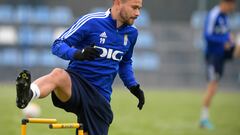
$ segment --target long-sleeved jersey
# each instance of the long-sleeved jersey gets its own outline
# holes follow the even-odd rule
[[[230,38],[230,35],[228,23],[228,19],[227,15],[221,12],[219,6],[215,6],[209,13],[205,21],[204,35],[207,46],[206,47],[206,54],[212,54],[220,57],[224,55],[224,47],[225,43],[229,42]]]
[[[137,29],[131,25],[124,25],[118,28],[117,27],[117,22],[112,18],[110,10],[104,12],[100,12],[88,14],[81,17],[66,31],[57,39],[55,41],[52,46],[52,53],[65,60],[71,60],[67,68],[77,72],[87,80],[109,101],[111,100],[112,86],[114,79],[118,72],[121,79],[126,87],[130,87],[138,84],[137,83],[134,77],[132,66],[132,59],[133,49],[137,39],[138,33]],[[95,60],[91,61],[83,60],[85,61],[79,61],[74,59],[74,55],[77,50],[81,50],[88,46],[92,46],[93,44],[101,53],[100,58],[96,58]]]

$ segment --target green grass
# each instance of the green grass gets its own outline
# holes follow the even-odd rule
[[[211,110],[211,118],[215,125],[215,130],[211,131],[202,130],[198,127],[199,111],[200,113],[201,102],[203,91],[179,90],[173,90],[161,89],[161,91],[146,91],[146,104],[141,112],[136,108],[137,100],[125,90],[115,90],[112,97],[112,107],[114,114],[114,120],[110,128],[109,135],[139,135],[143,134],[148,135],[222,135],[240,135],[240,92],[233,92],[219,91],[214,100]],[[20,121],[22,117],[21,111],[15,106],[15,91],[14,86],[5,86],[1,84],[0,93],[0,135],[20,135]],[[60,109],[53,107],[50,97],[36,101],[38,102],[42,109],[42,117],[56,118],[61,122],[75,122],[76,118],[73,114],[67,113]],[[42,125],[30,124],[27,130],[28,135],[67,135],[74,134],[74,130],[50,130],[47,125]]]

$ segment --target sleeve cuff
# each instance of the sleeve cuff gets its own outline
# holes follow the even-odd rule
[[[71,48],[68,52],[68,58],[69,56],[70,60],[74,60],[74,54],[79,50],[75,48]]]
[[[137,82],[134,82],[129,84],[126,86],[129,90],[130,88],[131,87],[139,85]]]

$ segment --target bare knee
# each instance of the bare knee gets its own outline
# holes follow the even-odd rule
[[[71,80],[69,75],[64,69],[58,68],[54,68],[56,69],[53,69],[51,73],[50,74],[50,75],[53,79],[56,86],[56,88],[54,90],[55,93],[58,98],[62,101],[67,101],[71,96]]]
[[[234,58],[240,58],[240,45],[236,45],[236,47],[234,51]]]
[[[69,83],[71,83],[69,74],[63,69],[59,68],[54,68],[56,69],[53,69],[51,73],[50,74],[50,75],[54,81],[55,84],[60,87],[64,86],[63,88],[69,85],[71,84]]]
[[[63,69],[59,68],[55,68],[55,70],[54,68],[50,74],[52,77],[62,77],[65,73],[66,71]]]

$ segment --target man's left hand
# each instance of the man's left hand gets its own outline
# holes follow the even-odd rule
[[[135,85],[137,86],[133,86],[129,88],[130,92],[135,96],[138,98],[139,102],[137,107],[138,107],[140,111],[145,103],[145,99],[144,92],[140,89],[140,85]]]

